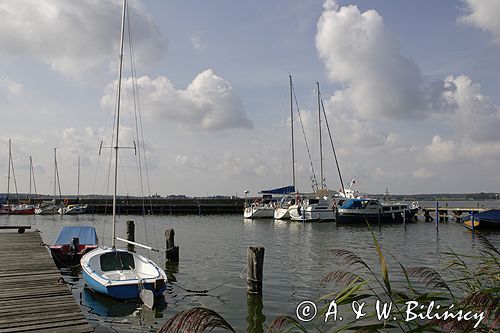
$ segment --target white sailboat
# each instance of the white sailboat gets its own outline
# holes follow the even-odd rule
[[[115,248],[117,240],[152,250],[154,248],[116,237],[116,205],[118,170],[119,135],[122,75],[124,34],[127,5],[127,0],[123,1],[121,28],[118,87],[117,96],[117,104],[114,147],[112,147],[115,152],[112,230],[112,247],[101,247],[84,255],[80,261],[84,279],[88,287],[95,291],[119,300],[140,299],[149,307],[153,306],[155,298],[161,296],[166,289],[167,278],[165,272],[152,261],[136,253]]]
[[[289,75],[290,101],[290,106],[291,128],[291,145],[292,167],[292,181],[293,191],[291,192],[296,192],[295,173],[295,157],[294,134],[294,125],[293,102],[293,88],[292,77],[293,76]],[[295,204],[295,200],[294,196],[286,196],[278,203],[274,209],[274,219],[290,219],[290,213],[289,208]]]
[[[58,212],[62,215],[72,215],[83,214],[87,213],[87,211],[88,205],[86,204],[74,203],[76,204],[72,204],[65,206],[67,207],[61,207]],[[78,156],[78,160],[77,183],[77,202],[79,202],[80,176],[80,156]]]
[[[313,197],[308,197],[304,198],[289,208],[291,220],[307,222],[320,221],[335,221],[336,217],[335,210],[335,202],[333,193],[326,188],[324,183],[323,166],[323,150],[321,128],[321,114],[322,106],[320,94],[319,83],[316,82],[317,87],[318,105],[319,148],[320,156],[320,182],[315,194]]]
[[[60,213],[59,210],[63,208],[56,205],[56,186],[58,182],[57,156],[57,148],[54,148],[54,158],[53,193],[53,200],[49,201],[43,202],[35,209],[35,214],[40,215],[51,215]],[[60,189],[60,185],[59,183],[59,187]]]

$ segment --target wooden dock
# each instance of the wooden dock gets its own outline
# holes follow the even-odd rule
[[[58,283],[61,276],[46,248],[40,245],[42,240],[38,232],[28,232],[20,234],[16,232],[0,232],[0,333],[15,332],[53,332],[57,333],[68,332],[94,332],[93,328],[87,321],[67,285]]]

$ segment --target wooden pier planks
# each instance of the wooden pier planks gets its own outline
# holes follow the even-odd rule
[[[45,247],[40,245],[42,240],[38,232],[29,232],[21,234],[13,232],[0,232],[0,333],[17,332],[53,332],[57,333],[70,332],[81,333],[94,331],[85,318],[71,292],[65,284],[57,284],[60,274]]]

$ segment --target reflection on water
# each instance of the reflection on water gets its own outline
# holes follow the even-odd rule
[[[260,220],[245,220],[240,215],[208,216],[155,216],[147,220],[147,229],[140,216],[120,216],[117,226],[117,234],[126,237],[126,220],[136,220],[135,241],[163,248],[165,243],[163,235],[166,229],[174,228],[181,255],[179,263],[165,263],[165,253],[149,253],[150,258],[165,268],[169,281],[169,287],[165,294],[165,302],[153,311],[136,302],[118,302],[85,289],[79,269],[62,269],[64,277],[88,319],[98,332],[154,332],[167,320],[180,311],[199,306],[210,308],[220,314],[239,332],[263,332],[273,319],[281,314],[295,316],[295,306],[305,300],[315,300],[333,291],[334,286],[321,284],[321,278],[331,271],[345,269],[336,257],[332,257],[331,249],[346,249],[355,253],[375,269],[379,267],[379,262],[370,232],[362,225],[351,226],[332,223],[308,224],[286,221]],[[434,223],[417,222],[404,225],[382,225],[373,229],[385,253],[396,288],[405,285],[405,280],[396,263],[389,254],[394,255],[404,266],[427,266],[441,270],[448,264],[449,260],[443,253],[453,250],[459,253],[475,254],[481,250],[482,244],[469,230],[454,222],[441,223],[438,232]],[[53,243],[62,227],[68,225],[89,225],[95,227],[102,245],[110,245],[110,218],[106,216],[83,215],[79,216],[0,216],[0,224],[28,224],[42,231],[44,243]],[[247,295],[244,269],[246,265],[247,248],[252,245],[265,246],[263,296]],[[500,247],[500,232],[482,232],[495,246]],[[148,255],[146,250],[135,247],[138,253]]]
[[[263,313],[263,303],[261,295],[247,294],[247,319],[246,317],[247,324],[247,328],[246,333],[264,333],[264,323],[266,319]]]

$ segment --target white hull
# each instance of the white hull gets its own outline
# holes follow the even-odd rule
[[[273,218],[274,216],[274,208],[270,206],[249,206],[251,207],[246,207],[244,211],[244,218],[250,218],[248,219],[259,218]]]
[[[294,221],[311,222],[334,221],[336,220],[336,215],[333,209],[327,206],[312,204],[314,205],[310,205],[300,206],[294,205],[289,208],[290,218]]]
[[[279,207],[274,209],[274,219],[280,219],[284,220],[286,219],[290,219],[290,215],[289,208],[285,208]]]
[[[118,299],[140,299],[141,289],[145,288],[152,291],[155,297],[161,296],[165,290],[167,278],[165,272],[152,261],[135,253],[122,250],[101,247],[84,255],[81,260],[81,265],[84,279],[88,287],[95,291],[112,297]]]
[[[58,210],[59,214],[63,215],[67,215],[84,214],[86,213],[88,205],[86,204],[84,205],[72,205],[62,208],[61,208]]]

